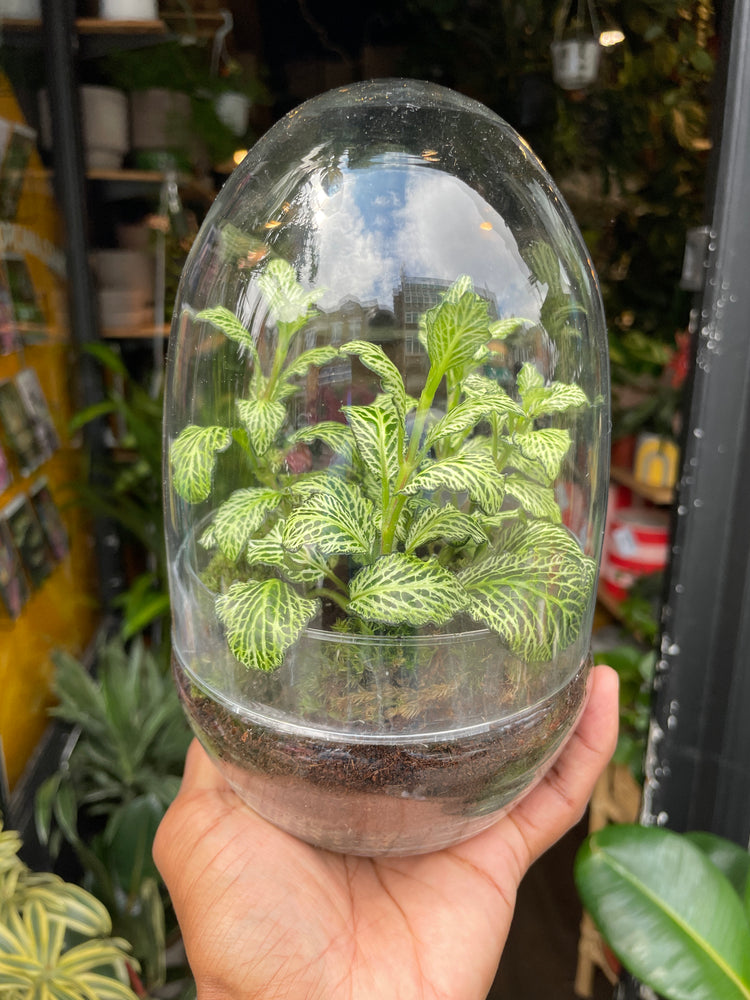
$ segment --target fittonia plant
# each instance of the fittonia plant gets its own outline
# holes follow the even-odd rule
[[[459,276],[437,305],[421,316],[419,336],[430,363],[420,398],[408,396],[401,373],[379,346],[363,340],[302,350],[299,335],[315,313],[320,291],[304,291],[289,263],[271,260],[257,280],[277,331],[275,351],[263,364],[254,339],[234,313],[222,307],[200,311],[195,320],[211,324],[245,351],[252,368],[249,397],[236,402],[236,427],[187,425],[172,444],[170,456],[175,491],[192,504],[212,497],[218,455],[231,447],[243,451],[251,481],[218,504],[200,542],[236,565],[235,579],[215,601],[233,655],[248,667],[271,671],[281,664],[287,649],[320,613],[322,602],[339,610],[338,629],[384,634],[444,626],[458,617],[463,626],[493,629],[512,652],[528,661],[547,661],[577,638],[597,569],[562,523],[553,485],[572,441],[567,429],[545,425],[553,416],[590,404],[578,385],[546,381],[530,362],[520,368],[513,396],[482,372],[493,342],[504,339],[528,323],[522,318],[490,320],[487,302],[474,292],[470,278]],[[286,403],[302,389],[308,368],[354,356],[380,379],[381,392],[370,405],[341,406],[345,423],[327,420],[292,431]],[[293,473],[287,460],[302,445],[325,444],[336,455],[328,470]],[[435,420],[434,405],[439,397],[444,414]]]

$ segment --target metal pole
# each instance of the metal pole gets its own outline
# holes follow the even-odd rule
[[[750,636],[750,259],[750,122],[745,101],[750,90],[750,0],[737,0],[723,11],[725,93],[710,212],[706,281],[699,310],[695,372],[683,451],[683,469],[677,497],[673,550],[662,623],[661,657],[657,669],[654,710],[648,750],[643,822],[666,825],[675,830],[700,829],[712,831],[747,847],[750,834]]]

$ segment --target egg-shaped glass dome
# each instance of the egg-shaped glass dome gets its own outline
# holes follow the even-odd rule
[[[307,102],[273,126],[230,177],[206,217],[182,275],[170,338],[165,411],[165,501],[176,678],[188,714],[199,737],[240,795],[263,815],[313,844],[365,854],[423,852],[466,837],[492,822],[539,778],[570,732],[583,702],[608,478],[609,406],[605,325],[597,282],[580,234],[558,191],[531,149],[508,125],[481,104],[436,85],[380,80],[339,89]]]

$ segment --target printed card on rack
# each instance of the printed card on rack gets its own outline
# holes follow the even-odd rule
[[[30,492],[31,502],[45,536],[49,548],[56,561],[63,561],[69,550],[69,537],[60,513],[45,478],[35,483]]]
[[[60,446],[60,440],[54,425],[48,404],[35,369],[31,368],[25,368],[16,375],[15,382],[20,396],[28,417],[33,429],[39,452],[45,459],[50,457]]]
[[[9,524],[4,518],[4,512],[0,517],[0,600],[9,617],[14,620],[19,617],[29,597],[29,588],[18,551],[15,546]]]
[[[40,465],[44,457],[38,446],[33,427],[27,413],[15,382],[11,378],[0,382],[0,423],[7,447],[16,459],[21,476],[28,476]]]
[[[10,529],[14,544],[21,558],[22,565],[33,588],[38,588],[51,573],[54,566],[43,530],[28,496],[19,494],[5,509],[5,519]]]

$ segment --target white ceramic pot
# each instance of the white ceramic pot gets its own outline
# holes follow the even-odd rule
[[[114,88],[103,86],[82,86],[79,91],[84,149],[87,169],[118,169],[122,164],[123,159],[129,148],[129,122],[127,97],[125,93]],[[52,149],[53,139],[49,97],[46,90],[40,90],[38,95],[40,144],[45,149]]]
[[[117,289],[133,289],[142,291],[146,301],[150,301],[154,285],[154,257],[149,253],[135,250],[115,248],[96,250],[91,253],[91,266],[100,288]]]
[[[102,19],[113,20],[156,20],[158,16],[158,5],[157,0],[99,0],[99,15]]]
[[[41,19],[41,0],[0,0],[0,17],[14,19]]]
[[[551,46],[554,80],[562,89],[573,90],[580,89],[593,83],[598,74],[601,48],[597,40],[593,36],[554,41]]]
[[[116,169],[121,166],[123,158],[129,147],[128,132],[128,103],[126,94],[112,87],[94,86],[81,86],[80,95],[87,166],[93,169]]]
[[[227,92],[218,96],[214,102],[215,111],[220,121],[227,126],[233,134],[239,137],[244,135],[249,124],[250,100],[246,95],[238,92]]]

